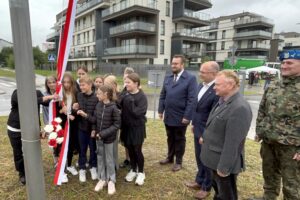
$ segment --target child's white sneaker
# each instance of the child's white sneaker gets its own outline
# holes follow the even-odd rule
[[[140,186],[144,184],[145,177],[145,173],[138,173],[135,183],[135,184]]]
[[[94,190],[97,192],[103,189],[104,185],[105,187],[107,182],[103,180],[99,180],[97,184],[96,185]]]
[[[67,171],[71,173],[71,174],[75,176],[78,175],[78,172],[74,166],[69,166],[71,167],[67,167]]]
[[[108,184],[108,195],[112,195],[115,194],[116,190],[115,187],[115,183],[111,181],[109,181]]]
[[[91,179],[94,180],[98,179],[97,178],[97,169],[94,167],[93,166],[90,170],[91,175]]]
[[[127,175],[126,174],[125,180],[128,182],[132,182],[137,175],[137,173],[132,170],[131,169]]]
[[[62,176],[62,183],[67,183],[68,182],[68,178],[66,173],[65,172]]]
[[[79,171],[79,181],[82,182],[86,182],[86,170],[82,169]]]

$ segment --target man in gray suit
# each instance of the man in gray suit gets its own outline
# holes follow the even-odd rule
[[[203,137],[203,142],[201,154],[201,159],[205,166],[211,169],[213,173],[212,181],[212,185],[215,191],[214,200],[237,200],[238,198],[236,180],[239,173],[245,169],[244,154],[244,146],[246,137],[251,124],[252,116],[251,108],[248,103],[239,92],[239,79],[233,71],[225,70],[220,72],[219,72],[216,78],[214,88],[216,92],[216,95],[220,96],[220,100],[212,110],[207,121],[205,131]]]

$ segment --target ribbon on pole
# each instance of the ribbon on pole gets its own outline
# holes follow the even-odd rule
[[[57,63],[57,77],[56,92],[62,100],[62,79],[64,74],[66,70],[67,62],[70,50],[74,28],[74,24],[76,12],[76,8],[77,0],[69,0],[67,10],[65,23],[61,30],[59,46],[58,52]],[[54,180],[54,185],[61,185],[66,163],[68,149],[69,139],[69,118],[64,127],[64,138],[56,170]],[[51,101],[49,105],[49,121],[54,119],[56,116],[56,102]]]

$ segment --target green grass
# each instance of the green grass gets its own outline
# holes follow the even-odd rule
[[[123,180],[127,172],[125,169],[120,169],[117,174],[116,194],[110,198],[107,194],[107,189],[98,193],[93,191],[97,181],[91,181],[89,174],[86,183],[80,184],[78,180],[78,176],[69,178],[69,183],[58,187],[52,184],[54,172],[51,152],[44,140],[42,142],[42,153],[46,187],[47,199],[53,200],[62,199],[156,199],[170,199],[174,200],[189,199],[193,199],[193,195],[195,191],[188,189],[184,186],[183,182],[187,180],[194,180],[196,169],[194,153],[193,137],[190,131],[187,132],[186,152],[184,157],[183,170],[175,173],[171,171],[171,165],[167,166],[160,166],[158,161],[165,157],[167,150],[165,129],[162,122],[149,119],[147,125],[147,137],[143,149],[145,160],[145,169],[146,177],[145,184],[140,187],[136,186],[132,183],[127,183]],[[18,183],[18,176],[14,168],[12,155],[12,151],[6,131],[6,117],[0,117],[0,156],[1,162],[0,175],[0,199],[26,199],[26,189]],[[246,141],[246,156],[247,170],[239,175],[238,180],[239,199],[247,199],[253,197],[258,197],[262,195],[262,187],[261,160],[259,156],[259,144],[249,140]],[[119,157],[120,163],[124,158],[124,148],[119,144]],[[78,158],[76,155],[74,159],[76,162]],[[211,195],[208,199],[213,199]]]
[[[15,78],[15,73],[5,69],[0,69],[0,77],[6,77]]]

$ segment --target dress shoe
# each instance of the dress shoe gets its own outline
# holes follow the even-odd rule
[[[193,181],[189,181],[191,182],[186,182],[184,183],[186,187],[187,186],[189,188],[193,189],[197,189],[197,190],[202,188],[200,186],[197,182]]]
[[[203,199],[207,198],[210,194],[210,192],[201,190],[195,194],[194,197],[197,199]]]
[[[164,165],[168,164],[173,163],[173,161],[168,159],[168,158],[165,159],[158,162],[162,165]]]
[[[182,169],[182,165],[180,164],[174,164],[172,168],[173,173],[174,172],[178,171]]]

